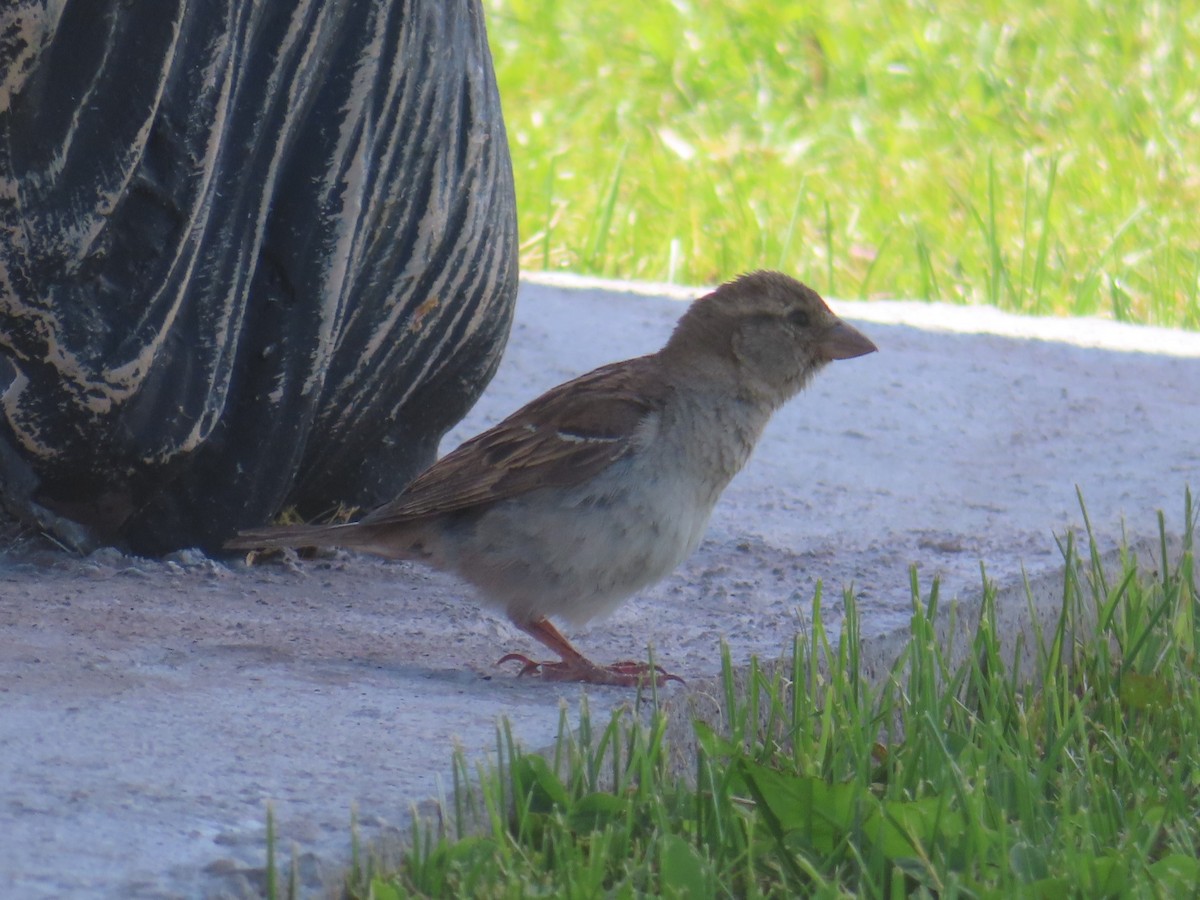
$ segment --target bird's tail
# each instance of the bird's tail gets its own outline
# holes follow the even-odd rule
[[[364,544],[362,530],[352,523],[335,525],[285,525],[246,530],[224,543],[226,549],[253,549],[319,547],[355,547]]]
[[[384,524],[355,522],[329,525],[285,525],[246,530],[223,544],[226,549],[257,549],[323,547],[338,547],[362,551],[389,558],[429,561],[436,559],[436,537],[431,545],[431,537],[419,522],[407,526],[392,522]]]

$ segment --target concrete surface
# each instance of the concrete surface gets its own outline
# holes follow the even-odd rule
[[[285,860],[294,846],[309,888],[337,875],[348,858],[352,810],[365,841],[404,828],[411,802],[439,793],[448,779],[453,746],[479,756],[495,745],[494,725],[505,715],[528,747],[551,742],[563,703],[574,710],[583,688],[540,684],[493,665],[504,652],[536,648],[451,579],[413,566],[340,554],[307,562],[255,567],[186,552],[164,561],[134,560],[106,550],[81,560],[26,540],[0,558],[0,897],[211,897],[250,893],[261,883],[267,803],[274,809]],[[667,580],[571,638],[598,661],[637,655],[651,639],[658,659],[694,685],[719,670],[719,641],[728,640],[736,660],[781,654],[807,615],[816,581],[825,583],[827,617],[834,618],[843,585],[859,597],[865,643],[886,649],[908,620],[910,563],[926,585],[938,574],[945,598],[977,594],[980,562],[1001,582],[1053,573],[1061,561],[1053,536],[1080,522],[1076,484],[1103,543],[1154,533],[1158,508],[1175,528],[1181,526],[1184,485],[1200,486],[1200,335],[1081,320],[1026,320],[989,310],[902,303],[833,304],[878,343],[881,353],[833,365],[775,419],[754,458],[723,497],[700,551]],[[682,308],[650,289],[547,277],[523,283],[514,332],[500,372],[476,409],[445,441],[452,447],[557,382],[609,361],[660,346]],[[587,689],[594,715],[632,698],[625,689]]]

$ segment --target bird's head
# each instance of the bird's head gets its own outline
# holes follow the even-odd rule
[[[837,317],[813,289],[780,272],[756,271],[731,280],[693,303],[678,324],[664,352],[673,358],[735,370],[740,388],[765,397],[777,406],[802,389],[812,375],[830,361],[858,357],[878,350],[872,341]]]

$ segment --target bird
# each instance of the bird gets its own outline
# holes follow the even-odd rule
[[[784,273],[760,270],[740,275],[690,303],[665,344],[658,352],[605,365],[553,388],[435,462],[397,496],[353,523],[318,525],[283,525],[243,531],[225,545],[228,549],[338,547],[421,563],[456,575],[472,585],[486,603],[503,609],[512,623],[558,656],[540,663],[521,653],[506,654],[498,663],[519,662],[521,673],[549,681],[631,686],[680,680],[660,667],[629,660],[601,666],[586,657],[550,622],[553,617],[578,625],[609,612],[635,592],[665,577],[697,548],[719,495],[747,461],[772,414],[800,391],[829,362],[860,357],[878,349],[870,339],[834,314],[816,291]]]

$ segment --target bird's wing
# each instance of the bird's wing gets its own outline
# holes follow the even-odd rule
[[[602,367],[547,392],[489,430],[469,440],[422,473],[401,495],[361,519],[362,524],[387,524],[462,510],[551,486],[565,487],[585,481],[632,451],[640,423],[662,408],[668,390],[655,375],[656,358],[643,357]]]

